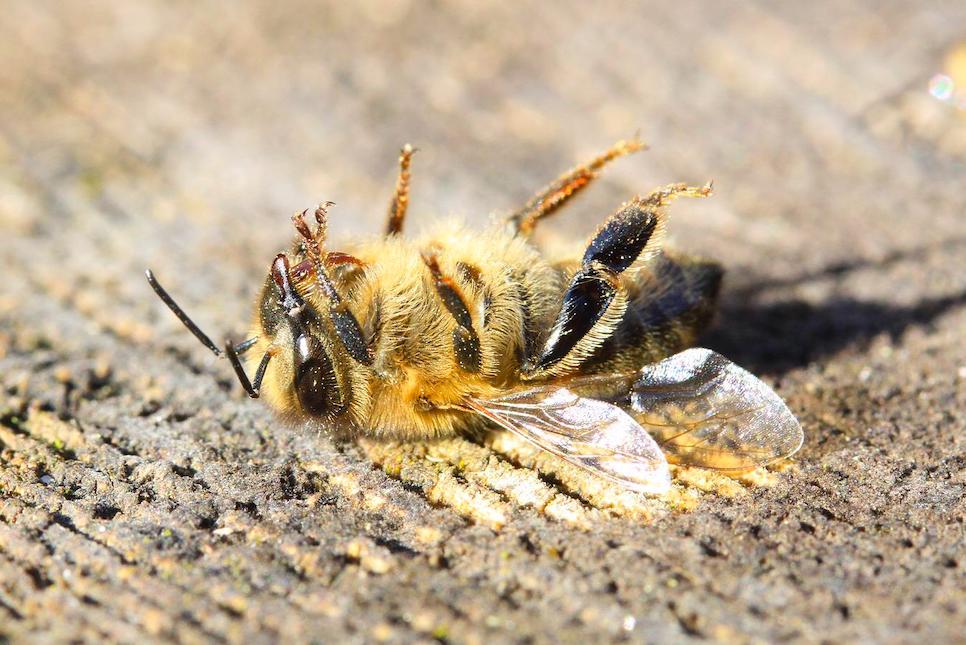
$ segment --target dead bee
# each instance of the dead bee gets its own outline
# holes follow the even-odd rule
[[[536,226],[591,182],[607,162],[644,147],[638,139],[619,143],[600,156],[558,178],[506,220],[481,233],[450,224],[415,242],[400,235],[408,204],[411,146],[401,149],[400,172],[384,235],[354,244],[347,252],[327,250],[326,237],[327,202],[314,211],[315,231],[306,223],[307,210],[292,218],[298,233],[292,250],[275,256],[257,303],[250,339],[220,349],[194,324],[147,270],[147,278],[156,293],[203,344],[230,362],[249,397],[261,397],[285,417],[351,435],[407,440],[434,439],[477,428],[489,421],[578,466],[641,492],[662,493],[671,485],[667,461],[727,471],[743,471],[795,453],[804,440],[801,427],[780,398],[761,381],[709,349],[687,349],[711,320],[722,274],[717,264],[662,248],[667,204],[677,197],[707,197],[712,188],[673,184],[622,205],[594,234],[582,256],[552,262],[529,240]],[[253,355],[246,372],[241,355]]]

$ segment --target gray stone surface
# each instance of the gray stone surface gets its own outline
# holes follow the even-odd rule
[[[0,40],[0,641],[233,641],[424,642],[762,641],[962,642],[966,621],[963,494],[966,483],[966,197],[966,112],[927,93],[931,76],[946,71],[966,91],[966,6],[962,2],[604,3],[382,3],[257,2],[3,3]],[[741,485],[680,475],[678,504],[611,499],[545,464],[537,478],[522,455],[505,461],[486,445],[464,442],[387,454],[385,447],[334,446],[325,439],[280,426],[261,404],[244,399],[227,366],[208,356],[151,294],[141,272],[150,265],[207,330],[242,334],[270,259],[290,239],[289,213],[331,198],[334,240],[379,229],[393,181],[396,151],[407,140],[422,148],[414,163],[411,231],[445,214],[478,220],[513,207],[559,171],[639,129],[653,149],[619,163],[544,233],[580,240],[623,199],[666,182],[716,180],[713,200],[674,204],[671,228],[676,245],[720,259],[729,270],[718,327],[704,342],[774,384],[803,422],[808,440],[793,467]]]

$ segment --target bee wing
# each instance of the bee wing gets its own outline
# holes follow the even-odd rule
[[[593,473],[614,481],[630,489],[649,494],[662,494],[670,488],[670,476],[667,461],[657,443],[631,416],[617,406],[599,400],[581,397],[565,387],[558,385],[542,385],[518,390],[496,399],[467,399],[467,406],[489,420],[543,449]]]
[[[750,373],[709,349],[694,348],[679,353],[639,371],[630,391],[629,408],[634,417],[661,445],[671,462],[726,471],[748,470],[794,453],[801,447],[804,437],[800,424],[779,396],[769,387]]]

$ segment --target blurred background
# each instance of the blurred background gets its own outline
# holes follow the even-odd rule
[[[670,226],[674,244],[720,260],[727,269],[719,326],[705,342],[776,385],[806,426],[805,469],[789,496],[758,496],[762,516],[818,494],[837,517],[868,525],[884,521],[915,545],[921,532],[948,525],[960,480],[948,479],[945,497],[930,486],[902,490],[896,471],[921,482],[956,467],[947,456],[962,453],[966,280],[966,4],[960,1],[756,2],[380,2],[40,2],[5,0],[0,4],[0,355],[7,419],[37,404],[112,439],[147,461],[164,460],[231,477],[233,462],[280,459],[266,439],[238,458],[165,418],[145,427],[129,420],[171,407],[186,417],[213,404],[201,421],[233,431],[269,425],[270,416],[243,401],[224,366],[209,359],[144,284],[148,265],[212,335],[245,333],[252,301],[275,252],[289,244],[291,213],[331,199],[331,245],[382,230],[401,144],[416,145],[408,232],[418,232],[438,217],[456,215],[478,225],[517,206],[558,173],[639,131],[651,150],[612,164],[601,180],[544,228],[544,233],[582,239],[624,200],[668,182],[715,183],[713,199],[674,203]],[[822,586],[831,572],[800,567],[815,555],[791,550],[772,583],[798,605],[762,610],[736,592],[717,591],[719,610],[706,603],[717,582],[691,570],[702,606],[732,628],[765,637],[868,634],[869,624],[950,625],[948,616],[898,570],[873,583],[851,568],[836,591]],[[865,562],[874,552],[942,583],[953,533],[928,557],[892,555],[892,536],[875,548],[837,546],[823,561]],[[670,616],[682,604],[648,603],[632,582],[617,581],[624,610],[650,615],[656,635],[701,635],[701,624]],[[708,502],[711,512],[679,533],[667,553],[688,553],[701,568],[714,556],[689,537],[728,512],[726,503]],[[503,605],[497,583],[484,568],[477,581],[495,616],[527,614],[531,599]],[[853,545],[855,526],[814,537],[812,509],[797,516],[813,529],[802,545]],[[272,631],[264,616],[238,609],[225,623]],[[756,551],[734,548],[739,575],[758,576]],[[72,386],[71,372],[111,375],[109,398],[94,377]],[[407,593],[417,604],[432,596],[453,625],[443,592]],[[564,602],[543,619],[569,621],[580,609]],[[587,636],[599,628],[583,619],[566,624]],[[879,601],[848,600],[871,584]],[[811,580],[818,590],[786,589],[789,580]],[[319,522],[368,522],[365,512]],[[137,533],[112,543],[122,552],[138,541]],[[559,570],[571,582],[584,574],[568,563]],[[336,633],[362,618],[334,618]],[[869,623],[854,633],[848,611]],[[835,485],[824,483],[830,471],[847,473]],[[826,623],[820,632],[807,631],[818,615]],[[789,544],[805,536],[793,521]],[[204,623],[218,638],[234,632]],[[642,531],[635,540],[663,540]],[[6,452],[8,478],[17,471]]]

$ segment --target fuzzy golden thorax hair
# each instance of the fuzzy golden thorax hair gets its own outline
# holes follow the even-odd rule
[[[644,359],[655,360],[686,346],[709,321],[713,302],[706,295],[716,290],[720,272],[715,265],[683,256],[661,253],[625,279],[626,285],[577,350],[576,356],[548,373],[524,377],[521,372],[527,356],[550,335],[563,294],[579,263],[579,258],[551,262],[527,240],[498,225],[481,232],[447,222],[421,239],[409,240],[396,235],[362,241],[338,254],[354,258],[331,271],[332,280],[372,348],[371,365],[356,362],[336,339],[326,299],[309,271],[294,280],[294,286],[313,313],[311,326],[333,368],[327,387],[337,389],[338,410],[318,416],[307,413],[296,394],[295,340],[289,326],[279,321],[281,304],[271,275],[262,289],[251,334],[259,339],[250,354],[256,357],[248,368],[255,369],[258,355],[273,354],[262,382],[261,396],[283,416],[295,421],[318,418],[327,428],[351,435],[360,427],[377,436],[406,439],[446,436],[480,423],[460,407],[467,397],[492,397],[524,380],[544,380],[572,374],[581,362],[584,373],[608,369],[635,369]],[[435,283],[441,278],[466,302],[469,321],[479,338],[479,369],[464,369],[454,348],[461,330]],[[654,320],[655,304],[670,291],[677,301],[664,303],[664,320]],[[288,260],[293,267],[304,261],[304,253],[297,243]],[[694,295],[692,303],[681,299],[686,292]],[[643,311],[653,319],[642,321]]]

